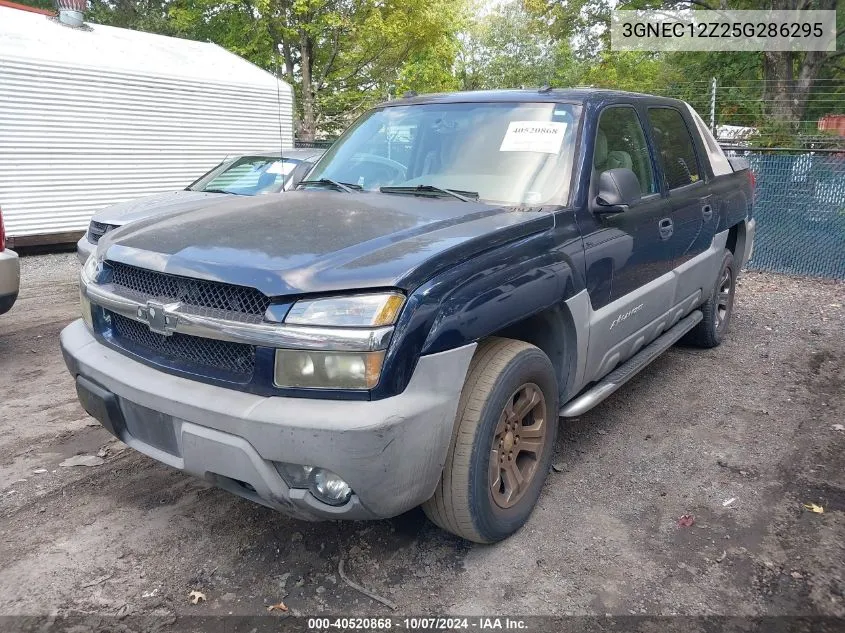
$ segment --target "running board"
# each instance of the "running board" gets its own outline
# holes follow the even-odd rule
[[[675,343],[702,320],[703,316],[701,310],[696,310],[660,336],[627,361],[615,369],[593,386],[570,401],[561,408],[559,413],[560,417],[577,417],[591,409],[613,393]]]

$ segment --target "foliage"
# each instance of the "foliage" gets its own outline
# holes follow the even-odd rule
[[[40,9],[49,10],[55,10],[55,3],[51,0],[12,0],[19,4],[23,4],[29,6]]]
[[[168,14],[168,0],[118,0],[114,2],[107,0],[89,0],[89,10],[86,20],[97,23],[163,34],[172,35],[175,31]]]
[[[496,6],[484,14],[484,3],[474,5],[475,14],[481,14],[461,35],[461,45],[455,71],[461,90],[530,87],[539,87],[546,84],[559,85],[558,79],[567,75],[571,68],[571,53],[567,42],[553,37],[551,32],[542,21],[532,14],[519,2],[512,2]]]

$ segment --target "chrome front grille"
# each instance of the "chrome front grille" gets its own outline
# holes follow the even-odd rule
[[[261,322],[270,302],[270,298],[253,288],[217,282],[196,279],[144,269],[116,262],[107,262],[113,272],[112,282],[117,289],[126,289],[140,299],[154,299],[163,303],[179,302],[189,308],[189,312],[242,322]]]
[[[170,367],[190,370],[192,366],[198,368],[211,369],[225,373],[225,377],[242,382],[247,382],[252,379],[255,365],[255,347],[250,345],[193,336],[178,333],[168,336],[152,332],[147,325],[116,313],[108,312],[111,319],[114,340],[123,348],[137,353],[152,361],[162,360]]]

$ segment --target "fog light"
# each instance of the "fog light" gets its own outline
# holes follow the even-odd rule
[[[339,476],[328,470],[308,465],[302,465],[287,463],[275,462],[276,468],[290,488],[308,488],[317,499],[324,503],[337,506],[345,504],[349,499],[352,493],[350,486]]]
[[[316,468],[312,476],[312,484],[310,490],[319,500],[330,505],[342,505],[347,502],[350,497],[352,492],[350,486],[340,477],[328,470]]]

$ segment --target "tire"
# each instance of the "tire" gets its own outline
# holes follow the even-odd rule
[[[492,543],[504,539],[519,529],[529,517],[540,495],[550,464],[558,428],[557,382],[554,369],[548,357],[538,347],[516,340],[492,337],[479,344],[471,363],[461,395],[451,443],[441,478],[433,497],[421,506],[429,519],[443,529],[471,541],[482,543]],[[491,468],[498,458],[499,467]],[[517,473],[524,479],[520,486]]]
[[[712,348],[718,346],[726,335],[731,317],[735,294],[737,273],[735,269],[733,256],[730,251],[725,250],[715,285],[708,299],[700,308],[703,313],[703,319],[681,340],[684,343],[704,348]]]

